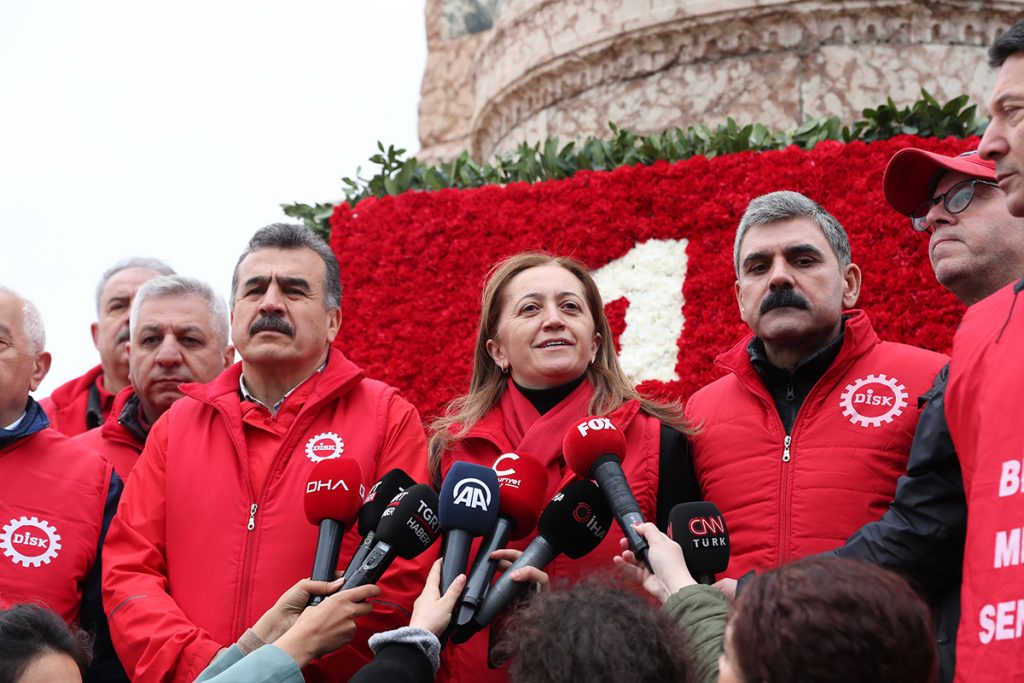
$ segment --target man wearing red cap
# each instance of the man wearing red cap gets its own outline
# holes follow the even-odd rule
[[[952,680],[955,659],[954,644],[959,611],[960,577],[966,522],[966,507],[959,462],[946,422],[944,393],[948,376],[948,366],[939,373],[931,390],[921,400],[928,400],[919,419],[909,457],[907,474],[899,479],[893,503],[881,519],[864,526],[834,553],[840,556],[861,559],[909,575],[935,604],[942,681]],[[884,194],[892,207],[911,219],[911,228],[929,236],[929,258],[937,280],[970,307],[1024,273],[1024,221],[1007,212],[1005,197],[995,181],[995,164],[972,152],[953,157],[912,148],[899,151],[891,160],[884,175]]]

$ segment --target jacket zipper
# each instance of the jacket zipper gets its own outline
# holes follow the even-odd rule
[[[784,441],[784,450],[783,452],[782,461],[787,463],[791,460],[791,456],[790,445],[792,440],[791,436],[787,434]],[[255,504],[253,507],[253,514],[255,514]]]
[[[252,503],[250,509],[248,522],[247,526],[247,530],[251,532],[255,529],[255,517],[258,507],[258,503]]]

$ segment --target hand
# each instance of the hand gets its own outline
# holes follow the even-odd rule
[[[305,609],[290,628],[274,644],[293,658],[301,668],[314,658],[341,648],[354,638],[356,627],[356,619],[371,612],[374,606],[366,600],[380,594],[380,588],[372,584],[335,593],[319,604]]]
[[[339,578],[330,583],[305,579],[298,582],[286,591],[270,609],[253,625],[252,630],[266,643],[273,643],[293,625],[307,605],[311,595],[329,595],[339,590],[343,580]]]
[[[731,600],[736,600],[737,580],[729,578],[724,578],[712,584],[712,587],[718,590]]]
[[[509,576],[513,581],[524,583],[531,582],[537,584],[539,590],[547,590],[550,583],[549,575],[540,569],[532,566],[524,566],[515,571]],[[522,555],[522,551],[508,548],[495,551],[491,553],[491,558],[499,560],[498,569],[504,572]]]
[[[647,592],[664,604],[670,596],[685,586],[696,584],[686,566],[681,547],[651,523],[647,522],[635,526],[638,533],[646,539],[649,545],[648,558],[654,573],[650,572],[643,563],[638,560],[629,548],[628,541],[624,538],[620,540],[623,555],[613,557],[613,561],[626,575],[641,584]]]
[[[437,559],[433,565],[426,580],[423,590],[414,603],[411,619],[409,625],[427,630],[440,637],[450,622],[453,610],[466,583],[466,574],[460,574],[452,583],[444,595],[440,596],[441,560]]]

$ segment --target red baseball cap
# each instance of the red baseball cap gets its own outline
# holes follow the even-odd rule
[[[907,148],[899,151],[892,157],[885,170],[883,182],[884,194],[889,204],[900,213],[909,216],[924,201],[931,198],[931,194],[940,171],[954,171],[970,176],[992,181],[996,181],[994,161],[984,160],[978,155],[976,150],[967,152],[957,156],[948,156],[915,148]]]

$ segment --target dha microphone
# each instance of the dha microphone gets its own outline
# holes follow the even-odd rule
[[[377,582],[396,557],[411,559],[426,551],[436,540],[440,527],[438,515],[438,497],[430,485],[416,484],[397,494],[384,510],[376,530],[377,542],[343,586],[347,589]]]
[[[547,488],[548,477],[545,469],[535,458],[527,454],[505,453],[497,458],[492,467],[498,478],[499,500],[497,521],[478,549],[475,561],[467,579],[455,620],[457,627],[468,623],[491,583],[499,562],[490,557],[492,552],[504,548],[509,540],[525,538],[536,526]]]
[[[442,548],[441,585],[440,589],[442,596],[458,576],[466,571],[473,537],[484,535],[494,526],[499,506],[498,477],[492,468],[460,461],[453,464],[442,484],[439,507],[441,529],[444,533]]]
[[[311,577],[314,581],[334,581],[340,547],[345,528],[353,522],[359,511],[364,491],[362,471],[357,461],[349,458],[333,458],[318,462],[311,470],[306,486],[304,500],[304,511],[311,524],[319,525],[319,534]],[[311,598],[309,605],[319,604],[325,597],[317,595]]]
[[[564,554],[573,559],[579,559],[596,548],[606,536],[612,517],[612,511],[598,487],[590,480],[575,480],[559,491],[544,509],[538,521],[538,534],[520,556],[489,590],[472,619],[452,634],[454,642],[463,643],[489,624],[508,604],[526,589],[527,583],[513,581],[510,577],[515,570],[528,565],[542,570],[559,554]]]
[[[620,464],[626,453],[626,444],[624,436],[607,417],[588,417],[567,431],[563,444],[563,454],[569,467],[579,476],[596,480],[607,500],[635,556],[651,569],[647,556],[648,543],[634,528],[634,524],[645,521]]]
[[[356,569],[360,566],[376,540],[376,529],[383,512],[394,497],[416,483],[409,475],[397,467],[387,472],[369,491],[363,501],[363,507],[359,514],[358,523],[359,533],[364,539],[358,547],[344,573],[344,577],[347,581]]]
[[[715,574],[722,572],[727,568],[730,556],[729,535],[722,514],[715,504],[703,501],[677,504],[671,511],[669,518],[668,535],[682,547],[685,562],[690,573],[698,583],[706,585],[715,583]]]

